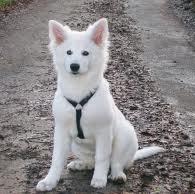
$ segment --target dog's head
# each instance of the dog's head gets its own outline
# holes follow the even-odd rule
[[[105,68],[108,56],[107,50],[108,44],[108,26],[107,21],[104,17],[88,27],[86,31],[79,32],[77,31],[72,31],[68,26],[64,26],[61,24],[53,20],[49,20],[49,29],[50,45],[50,49],[53,55],[53,60],[56,67],[59,71],[65,75],[76,76],[81,76],[85,74],[88,74],[92,72],[102,73]]]

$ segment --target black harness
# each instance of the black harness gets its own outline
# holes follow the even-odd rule
[[[94,92],[90,92],[90,94],[81,100],[79,103],[70,99],[65,97],[68,102],[75,108],[76,112],[76,122],[78,134],[77,137],[81,138],[79,139],[83,139],[85,138],[83,132],[80,122],[82,114],[82,109],[84,105],[88,102],[95,93],[97,90],[96,88]]]

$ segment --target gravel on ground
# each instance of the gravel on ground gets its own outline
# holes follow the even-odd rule
[[[177,18],[179,18],[182,23],[188,28],[190,39],[189,41],[194,48],[195,48],[195,0],[169,0],[169,7],[170,7],[172,12],[174,13]]]

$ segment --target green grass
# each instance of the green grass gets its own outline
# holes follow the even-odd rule
[[[0,8],[4,8],[11,5],[14,1],[15,0],[0,0]]]

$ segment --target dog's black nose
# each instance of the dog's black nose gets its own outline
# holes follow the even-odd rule
[[[70,65],[70,70],[71,68],[72,72],[78,72],[79,68],[80,68],[79,64],[75,63],[73,63]]]

